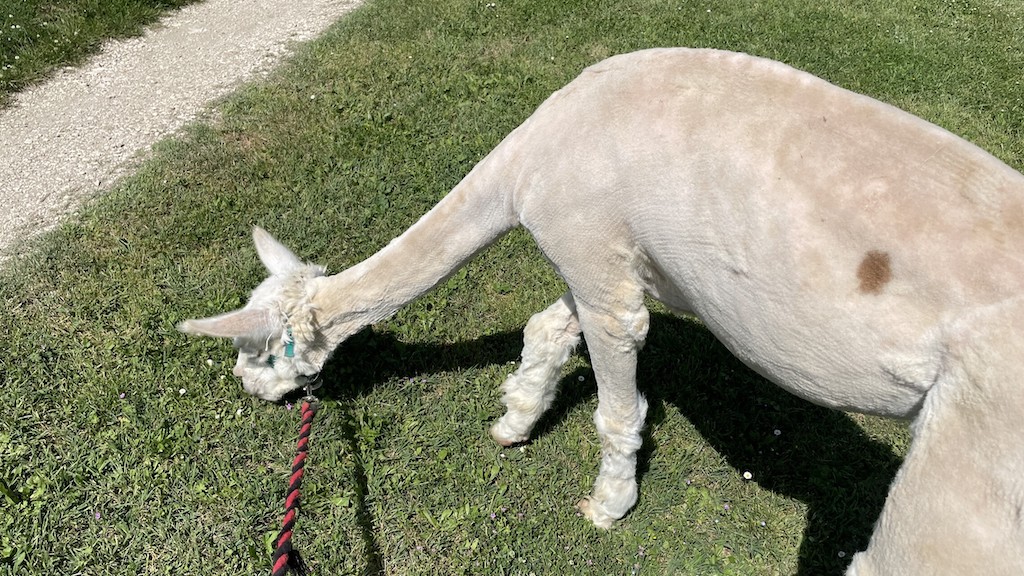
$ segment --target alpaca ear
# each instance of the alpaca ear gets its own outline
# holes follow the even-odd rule
[[[271,275],[285,275],[304,266],[301,260],[290,250],[274,238],[266,230],[254,225],[253,232],[253,240],[260,259]]]
[[[280,319],[267,310],[241,309],[221,315],[202,319],[192,319],[181,322],[176,328],[182,332],[198,335],[229,338],[242,337],[249,337],[255,339],[262,339],[274,333],[279,326]]]

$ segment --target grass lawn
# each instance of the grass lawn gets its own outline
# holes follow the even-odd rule
[[[191,0],[0,0],[0,107],[4,104],[13,93],[45,77],[55,69],[62,66],[75,64],[96,51],[105,40],[139,34],[144,26],[154,21],[166,11],[198,1]]]
[[[152,161],[72,222],[43,238],[29,256],[0,273],[0,326],[7,335],[0,357],[0,574],[249,574],[269,571],[269,540],[276,534],[298,420],[297,410],[248,398],[231,374],[234,355],[228,342],[179,335],[174,323],[238,307],[264,274],[248,239],[251,225],[260,224],[308,258],[338,271],[367,257],[419,217],[546,97],[586,66],[614,53],[665,45],[714,46],[772,57],[910,110],[981,145],[1020,170],[1024,165],[1021,5],[997,0],[759,0],[723,2],[680,0],[370,0],[268,80],[225,101],[211,120],[159,145]],[[902,424],[818,409],[769,385],[732,358],[699,324],[655,310],[638,378],[652,406],[641,461],[641,497],[635,509],[611,531],[596,531],[572,507],[596,476],[599,448],[590,417],[597,401],[585,350],[567,366],[561,397],[527,446],[506,451],[489,440],[486,427],[501,414],[498,386],[519,352],[522,325],[564,290],[526,235],[516,232],[499,242],[432,294],[347,342],[325,370],[324,405],[315,422],[296,544],[317,574],[836,574],[866,542],[909,438]]]

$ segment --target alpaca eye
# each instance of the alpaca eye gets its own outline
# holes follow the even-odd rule
[[[266,362],[267,365],[273,368],[275,366],[276,360],[276,356],[274,355],[269,355]]]

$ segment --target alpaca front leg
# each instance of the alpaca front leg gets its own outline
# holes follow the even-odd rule
[[[515,373],[509,375],[501,387],[504,392],[502,401],[507,407],[507,412],[491,427],[491,435],[500,445],[509,446],[528,440],[530,431],[540,417],[550,406],[554,398],[561,369],[580,340],[580,327],[576,315],[575,304],[570,294],[566,293],[547,309],[532,316],[524,331],[524,346],[521,365]]]
[[[637,352],[644,342],[649,324],[648,311],[641,304],[639,309],[614,316],[586,313],[581,307],[580,316],[598,386],[598,407],[593,417],[601,443],[601,465],[592,494],[578,503],[579,509],[599,528],[610,528],[611,524],[625,515],[638,500],[638,488],[636,480],[637,452],[643,444],[641,434],[647,411],[647,402],[636,388],[636,364]]]

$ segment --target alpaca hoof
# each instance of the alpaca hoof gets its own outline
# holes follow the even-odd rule
[[[516,434],[510,430],[500,421],[491,427],[490,432],[493,439],[500,445],[507,448],[521,444],[529,440],[529,436]]]
[[[582,499],[577,503],[577,507],[585,517],[589,519],[596,527],[604,529],[610,529],[615,519],[610,516],[603,510],[603,506],[596,502],[589,496]]]

